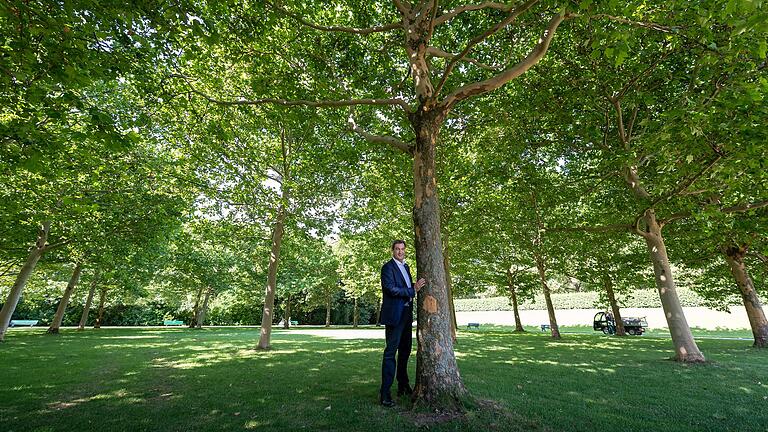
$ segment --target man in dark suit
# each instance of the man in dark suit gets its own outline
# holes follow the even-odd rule
[[[397,396],[408,395],[412,393],[407,372],[407,366],[412,346],[413,303],[415,295],[426,282],[423,278],[413,283],[408,265],[404,263],[405,251],[405,241],[397,240],[392,243],[392,254],[393,258],[383,265],[381,269],[381,281],[383,296],[380,318],[380,322],[385,325],[386,346],[384,351],[382,365],[382,383],[380,391],[380,402],[383,406],[390,407],[395,405],[390,393],[390,389],[396,376],[398,383]]]

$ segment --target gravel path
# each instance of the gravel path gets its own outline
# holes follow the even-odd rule
[[[733,307],[730,313],[699,307],[688,307],[683,309],[690,327],[714,330],[719,329],[749,329],[750,325],[744,308]],[[485,324],[508,325],[514,326],[514,314],[510,311],[483,311],[481,312],[457,312],[457,321],[459,326],[465,326],[470,322]],[[575,309],[571,310],[555,310],[557,321],[560,326],[577,325],[592,325],[593,316],[601,309]],[[626,308],[621,310],[622,316],[646,317],[649,328],[666,328],[667,324],[663,310],[659,308]],[[522,325],[536,326],[548,322],[547,310],[525,310],[520,312]]]

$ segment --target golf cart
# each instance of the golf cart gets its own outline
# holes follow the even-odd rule
[[[605,334],[616,334],[616,326],[612,314],[604,312],[599,312],[594,316],[593,325],[593,329],[596,331],[601,331]],[[648,325],[645,317],[624,317],[622,319],[626,332],[630,335],[642,335],[645,331]]]

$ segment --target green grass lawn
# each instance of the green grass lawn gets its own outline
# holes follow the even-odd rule
[[[273,351],[255,351],[259,329],[222,328],[197,330],[141,329],[64,330],[60,336],[46,336],[41,329],[12,329],[0,349],[0,431],[157,431],[280,430],[388,431],[419,430],[405,408],[387,409],[377,406],[382,339],[344,339],[318,329],[315,335],[300,334],[304,329],[273,332]],[[542,333],[512,334],[506,329],[484,328],[460,333],[456,352],[464,382],[474,396],[495,401],[513,414],[471,413],[466,419],[430,426],[429,430],[668,431],[768,431],[768,351],[752,349],[750,341],[702,339],[698,342],[711,364],[687,367],[670,361],[671,341],[663,337],[616,338],[595,334],[569,334],[557,343]]]
[[[748,339],[753,340],[753,335],[751,329],[713,329],[691,328],[694,337],[704,338]],[[591,326],[583,325],[577,326],[560,326],[561,333],[566,334],[571,334],[575,333],[597,335],[598,333]],[[652,328],[646,330],[644,337],[655,337],[670,338],[669,330],[663,328]],[[514,330],[514,326],[507,326],[489,325],[485,324],[481,326],[484,330],[503,331],[508,331],[510,332]],[[524,326],[527,331],[532,332],[541,332],[540,327],[534,326]]]

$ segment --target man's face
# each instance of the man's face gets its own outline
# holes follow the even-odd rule
[[[405,245],[401,243],[398,243],[394,245],[393,250],[393,257],[399,261],[403,261],[405,256]]]

